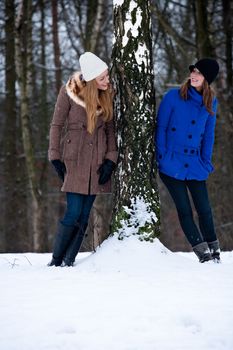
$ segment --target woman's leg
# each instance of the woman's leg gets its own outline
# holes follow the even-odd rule
[[[82,209],[84,196],[80,194],[74,193],[66,193],[67,205],[66,211],[63,219],[59,222],[53,248],[53,257],[51,261],[48,265],[51,266],[60,266],[62,263],[65,254],[76,232],[76,225],[81,213]]]
[[[64,262],[66,266],[72,266],[79,251],[85,234],[86,229],[88,225],[88,221],[91,209],[96,196],[94,195],[84,195],[83,198],[83,203],[82,208],[76,228],[75,234],[66,251],[65,257],[64,258]]]
[[[202,263],[211,259],[210,251],[208,246],[206,242],[205,242],[196,225],[193,218],[193,214],[187,189],[187,181],[178,180],[168,176],[161,173],[160,172],[160,176],[172,197],[176,206],[180,223],[184,233],[186,237],[192,246],[193,250],[199,259]]]
[[[203,237],[205,241],[210,242],[214,241],[217,239],[215,231],[213,219],[207,191],[206,182],[204,181],[188,180],[187,185],[192,196],[193,201],[198,215],[199,221],[200,230],[201,230]]]
[[[88,223],[89,218],[90,214],[94,201],[96,197],[96,195],[85,195],[83,201],[82,211],[81,212],[79,222],[82,223]]]
[[[163,182],[167,188],[175,204],[179,218],[180,224],[187,239],[192,246],[193,247],[203,242],[203,238],[198,229],[194,221],[193,216],[190,200],[188,195],[187,186],[185,181],[175,179],[164,174],[160,173],[160,177]]]
[[[80,217],[82,211],[85,195],[77,193],[66,192],[67,204],[67,206],[64,217],[61,221],[62,224],[66,226],[75,226]]]
[[[198,215],[199,221],[199,225],[202,235],[204,239],[208,244],[212,254],[212,258],[219,260],[220,258],[220,254],[219,243],[216,234],[214,224],[211,207],[209,202],[207,186],[205,181],[188,180],[187,183],[190,192]]]

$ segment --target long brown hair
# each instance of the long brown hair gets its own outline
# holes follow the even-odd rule
[[[204,80],[203,84],[202,88],[203,88],[202,92],[203,98],[203,102],[209,114],[210,113],[213,117],[214,113],[212,109],[213,100],[215,96],[214,90],[213,90],[205,79]],[[181,86],[180,91],[180,96],[185,100],[189,99],[188,98],[188,88],[191,86],[190,79],[189,77]]]
[[[102,117],[105,122],[111,120],[113,116],[113,91],[110,85],[107,90],[99,90],[96,83],[95,79],[88,82],[82,81],[82,85],[83,87],[80,91],[78,95],[83,99],[86,105],[87,119],[87,129],[89,133],[93,133],[97,122],[98,116],[102,113]]]

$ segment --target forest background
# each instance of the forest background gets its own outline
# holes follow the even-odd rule
[[[47,158],[49,128],[57,95],[61,87],[73,72],[79,69],[78,58],[85,50],[94,52],[110,65],[114,58],[112,56],[115,16],[119,16],[110,0],[48,0],[6,0],[0,3],[0,199],[0,252],[51,251],[58,218],[64,214],[65,198],[59,191],[61,184]],[[228,0],[146,1],[143,3],[148,5],[149,11],[144,14],[151,22],[151,31],[148,35],[151,40],[154,72],[155,99],[154,104],[158,106],[162,96],[168,88],[180,85],[188,75],[188,66],[201,57],[215,57],[220,65],[220,73],[215,85],[219,103],[213,161],[216,171],[210,176],[208,184],[218,236],[223,250],[233,250],[233,93],[232,32],[233,2]],[[160,192],[161,214],[161,228],[160,239],[170,250],[190,250],[180,228],[174,206],[163,186],[157,177]],[[92,250],[108,236],[113,203],[112,195],[99,195],[95,202],[89,223],[88,234],[83,245],[83,250]],[[125,10],[131,1],[125,0]],[[135,0],[136,5],[142,1]]]

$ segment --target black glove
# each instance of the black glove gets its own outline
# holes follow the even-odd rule
[[[51,162],[55,169],[59,177],[63,182],[64,180],[64,176],[66,172],[66,168],[64,163],[61,160],[57,159],[56,160],[52,160]]]
[[[102,185],[106,183],[111,177],[113,171],[115,167],[116,166],[114,162],[108,159],[105,159],[102,165],[99,167],[98,172],[100,176],[99,177],[99,181],[98,181],[100,185]]]

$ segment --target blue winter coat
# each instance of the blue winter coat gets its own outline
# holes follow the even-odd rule
[[[158,112],[155,145],[156,143],[156,157],[159,171],[169,176],[182,180],[186,179],[205,180],[213,169],[211,162],[212,153],[214,141],[214,132],[216,121],[217,98],[214,98],[213,105],[214,116],[210,115],[203,104],[203,97],[194,88],[190,87],[188,91],[188,99],[184,100],[180,97],[180,93],[179,89],[173,89],[168,91],[162,100]]]

